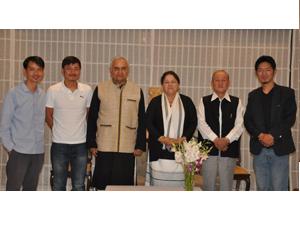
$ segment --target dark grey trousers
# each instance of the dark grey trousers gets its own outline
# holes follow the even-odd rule
[[[39,176],[41,170],[43,165],[44,159],[44,154],[25,154],[17,152],[13,150],[9,153],[9,157],[6,168],[7,179],[6,188],[7,191],[20,191],[22,186],[22,191],[35,191],[37,188]]]

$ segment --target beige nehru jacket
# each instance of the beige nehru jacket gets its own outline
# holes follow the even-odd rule
[[[132,153],[135,147],[138,122],[138,110],[140,98],[140,88],[132,82],[128,80],[126,84],[121,89],[110,80],[106,80],[98,85],[98,96],[100,100],[100,108],[97,123],[97,134],[96,138],[98,147],[98,151],[105,152],[111,152]]]

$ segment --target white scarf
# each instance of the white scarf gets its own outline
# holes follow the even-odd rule
[[[163,92],[162,95],[161,102],[163,118],[164,132],[164,136],[177,139],[178,138],[182,136],[183,130],[184,121],[185,117],[185,113],[181,99],[179,94],[177,92],[176,94],[171,107],[170,106],[169,102],[166,95]],[[163,149],[165,149],[165,145],[163,145]]]

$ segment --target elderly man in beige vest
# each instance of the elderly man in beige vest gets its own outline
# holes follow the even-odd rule
[[[123,57],[117,57],[112,60],[110,68],[111,79],[100,83],[95,89],[92,99],[89,113],[87,131],[87,145],[92,155],[96,157],[96,161],[93,179],[93,184],[96,189],[104,190],[107,185],[134,185],[134,179],[135,156],[140,156],[146,147],[145,118],[145,110],[143,93],[140,87],[128,79],[129,69],[128,61]]]

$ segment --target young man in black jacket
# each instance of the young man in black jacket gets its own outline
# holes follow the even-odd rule
[[[262,56],[257,59],[255,66],[256,75],[262,86],[249,93],[248,98],[248,102],[244,119],[245,126],[250,135],[250,152],[254,155],[253,162],[253,166],[256,177],[257,190],[288,190],[289,162],[289,154],[295,151],[295,147],[292,136],[291,128],[295,122],[297,109],[294,90],[287,87],[277,85],[274,80],[276,72],[276,64],[273,58],[269,56]]]

